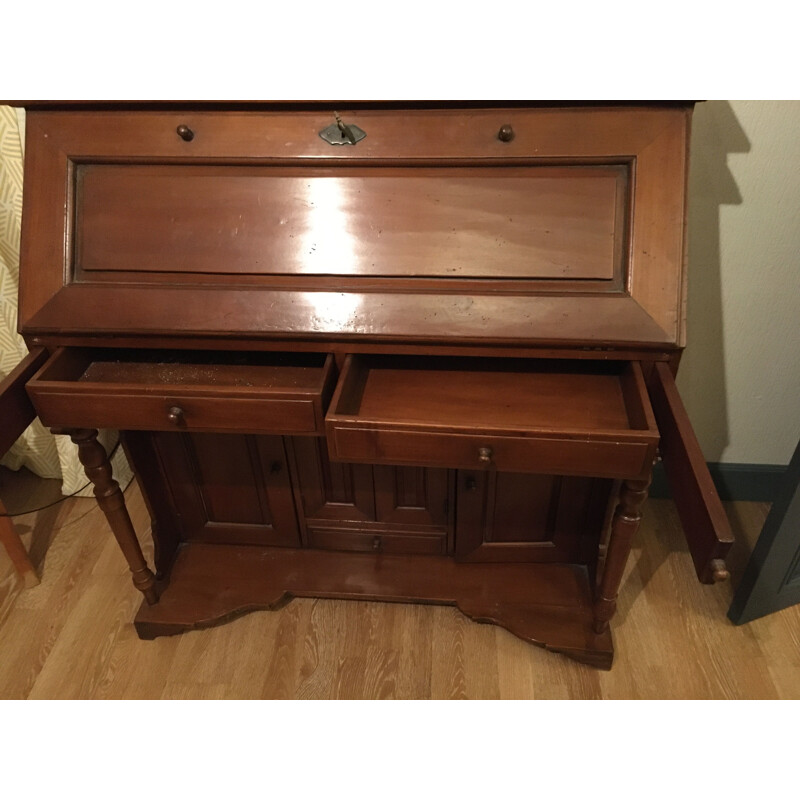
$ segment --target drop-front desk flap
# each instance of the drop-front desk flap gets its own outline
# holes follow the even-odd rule
[[[271,607],[287,595],[452,603],[474,619],[501,624],[525,639],[601,667],[610,667],[613,650],[608,626],[656,458],[663,455],[700,580],[722,580],[731,533],[672,379],[684,344],[684,259],[689,105],[471,106],[355,103],[350,106],[159,107],[33,108],[28,116],[20,302],[21,329],[29,344],[48,348],[51,356],[26,386],[42,422],[72,436],[145,600],[135,624],[145,638],[214,624],[246,610]],[[146,563],[94,432],[97,427],[120,428],[154,521],[155,571]]]
[[[689,110],[685,108],[580,108],[337,110],[340,120],[367,133],[362,141],[333,145],[319,135],[334,119],[334,110],[238,112],[215,111],[111,112],[31,111],[28,116],[26,170],[43,190],[26,193],[20,315],[23,332],[49,338],[65,333],[155,335],[376,337],[436,341],[674,346],[683,344],[683,274],[685,181]]]

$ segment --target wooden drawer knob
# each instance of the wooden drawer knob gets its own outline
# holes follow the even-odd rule
[[[177,406],[174,406],[169,409],[168,414],[168,419],[172,424],[177,425],[181,424],[184,419],[184,410]]]
[[[183,124],[177,127],[176,132],[183,140],[188,142],[193,140],[195,134],[187,125]]]
[[[480,447],[478,451],[479,462],[489,464],[492,460],[493,453],[491,448],[487,447]]]
[[[515,136],[514,130],[511,125],[506,124],[502,126],[499,130],[498,135],[498,139],[503,142],[509,142],[513,140]]]

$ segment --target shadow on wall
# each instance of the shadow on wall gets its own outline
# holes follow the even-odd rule
[[[750,143],[730,104],[724,101],[709,101],[697,105],[693,116],[689,183],[687,348],[680,367],[678,385],[707,461],[718,462],[729,441],[727,399],[724,358],[721,273],[720,206],[741,204],[743,200],[727,163],[728,153],[745,153],[751,151]]]

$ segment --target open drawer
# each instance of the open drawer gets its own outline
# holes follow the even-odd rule
[[[495,468],[501,471],[630,478],[646,474],[652,464],[659,438],[639,362],[623,362],[411,358],[350,355],[347,359],[325,422],[331,458],[344,461],[458,468]]]
[[[42,422],[47,426],[154,430],[233,431],[240,433],[322,434],[325,409],[335,384],[336,372],[333,355],[295,353],[144,350],[140,349],[60,348],[26,386]]]

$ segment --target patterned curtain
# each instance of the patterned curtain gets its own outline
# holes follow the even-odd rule
[[[0,378],[5,377],[24,357],[28,351],[22,338],[17,332],[17,306],[19,267],[20,226],[22,209],[24,112],[0,105]],[[73,494],[86,484],[87,480],[77,457],[77,450],[68,437],[54,436],[36,419],[0,462],[14,471],[24,466],[44,478],[62,478],[62,493]],[[125,487],[131,479],[131,472],[119,447],[113,458],[114,473],[121,486]],[[114,447],[118,437],[115,431],[102,431],[100,439],[108,450]],[[90,497],[92,488],[88,487],[79,493]]]

